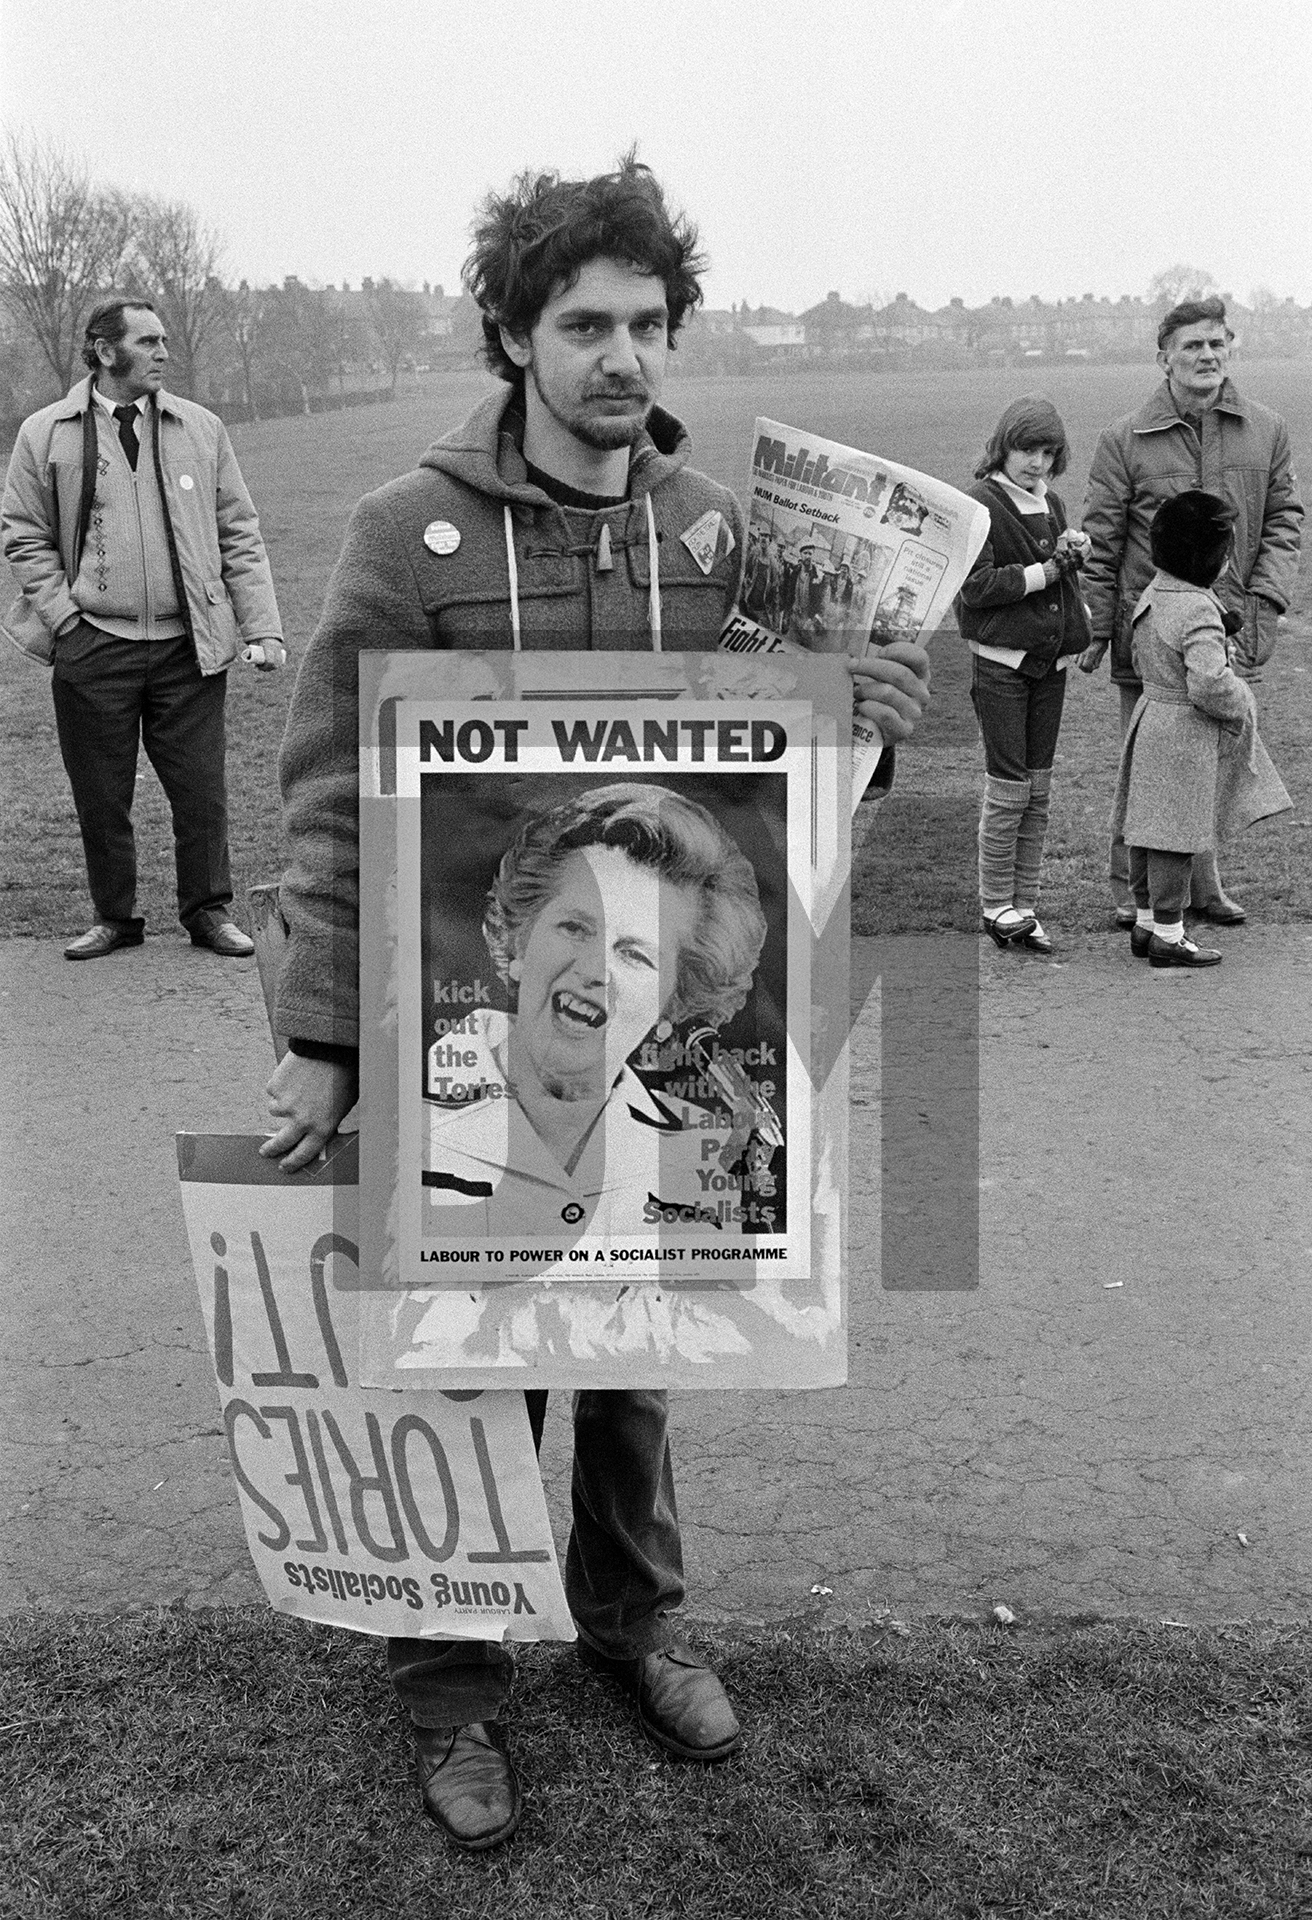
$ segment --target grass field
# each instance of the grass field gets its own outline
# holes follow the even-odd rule
[[[961,483],[1004,403],[1029,387],[1048,392],[1064,415],[1074,454],[1061,490],[1077,512],[1098,429],[1142,398],[1155,376],[1145,367],[1054,366],[1023,369],[778,377],[756,381],[671,379],[666,398],[693,430],[698,463],[727,484],[742,488],[757,413],[793,422]],[[491,382],[472,372],[401,390],[395,405],[237,427],[233,439],[263,522],[292,653],[299,656],[314,627],[351,508],[360,494],[410,467],[430,440],[460,421]],[[934,641],[935,698],[857,875],[855,923],[859,931],[975,926],[973,816],[982,775],[968,691],[968,653],[954,632]],[[0,656],[0,745],[9,831],[0,872],[0,932],[67,935],[89,922],[79,842],[54,734],[46,674],[6,648]],[[1265,738],[1296,802],[1295,816],[1254,829],[1229,851],[1222,871],[1258,919],[1312,918],[1312,760],[1312,544],[1310,540],[1293,617],[1259,691]],[[1117,755],[1116,705],[1104,670],[1092,681],[1073,673],[1059,754],[1043,916],[1055,930],[1073,935],[1107,924],[1103,836]],[[293,680],[238,669],[231,675],[229,745],[234,867],[239,891],[277,875],[283,860],[274,762]],[[155,931],[174,924],[166,810],[152,772],[144,771],[139,794],[144,910]],[[1312,452],[1312,364],[1287,360],[1238,370],[1245,390],[1286,414],[1297,454]]]
[[[480,1860],[456,1855],[423,1819],[409,1775],[409,1737],[385,1685],[380,1648],[365,1638],[248,1612],[164,1612],[126,1620],[45,1616],[1,1622],[4,1799],[0,1909],[10,1920],[220,1920],[419,1920],[446,1913],[472,1920],[753,1920],[776,1913],[853,1920],[1305,1920],[1312,1912],[1312,1633],[1308,1629],[1097,1626],[1006,1634],[997,1629],[932,1623],[858,1638],[762,1631],[721,1636],[715,1655],[747,1730],[743,1753],[714,1770],[675,1765],[645,1746],[628,1705],[560,1648],[531,1648],[522,1656],[511,1716],[513,1750],[527,1786],[525,1823],[512,1845]]]

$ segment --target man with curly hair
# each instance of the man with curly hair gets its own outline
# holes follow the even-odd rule
[[[357,658],[362,649],[712,650],[738,592],[746,540],[743,512],[731,492],[690,467],[687,431],[658,404],[669,351],[701,296],[696,229],[670,212],[655,177],[629,154],[612,173],[581,182],[528,172],[482,205],[464,281],[481,309],[487,359],[503,386],[423,456],[418,470],[365,497],[357,508],[294,694],[280,765],[292,859],[281,893],[290,935],[275,1015],[290,1047],[268,1087],[277,1129],[262,1150],[292,1172],[313,1161],[350,1108],[357,1089]],[[671,1616],[685,1595],[663,1391],[578,1392],[574,1399],[573,1529],[565,1575],[583,1663],[627,1689],[652,1740],[684,1761],[719,1761],[739,1746],[739,1727],[719,1680],[687,1645]],[[396,1638],[389,1645],[389,1675],[414,1724],[424,1807],[458,1846],[481,1851],[508,1838],[520,1820],[520,1791],[498,1727],[513,1673],[511,1650],[501,1645]],[[928,661],[920,649],[900,646],[853,672],[858,709],[891,741],[908,737],[927,698]],[[534,1435],[540,1437],[546,1394],[528,1395]]]

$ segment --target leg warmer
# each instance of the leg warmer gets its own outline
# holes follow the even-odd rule
[[[1034,912],[1039,897],[1040,873],[1049,817],[1052,771],[1051,767],[1029,771],[1029,799],[1018,825],[1015,853],[1015,881],[1014,904],[1022,911]]]
[[[984,801],[979,824],[979,887],[981,906],[987,916],[1012,906],[1016,887],[1017,840],[1021,822],[1030,800],[1030,780],[1008,780],[986,773]]]

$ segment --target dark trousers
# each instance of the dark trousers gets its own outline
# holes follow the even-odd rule
[[[1194,857],[1188,852],[1169,851],[1129,846],[1128,851],[1128,881],[1136,906],[1140,909],[1152,909],[1155,919],[1163,925],[1182,920],[1184,906],[1189,894]]]
[[[1053,765],[1062,716],[1068,670],[1053,663],[1041,678],[1031,679],[1003,663],[972,654],[971,700],[976,712],[984,748],[986,773],[995,777],[1018,782]]]
[[[124,641],[83,621],[56,641],[52,688],[59,742],[80,825],[91,895],[98,921],[119,926],[141,926],[136,916],[136,851],[131,819],[139,745],[143,745],[169,800],[174,832],[179,916],[186,927],[207,909],[226,909],[233,900],[227,839],[224,713],[227,674],[201,675],[190,640]]]
[[[675,1633],[666,1615],[684,1599],[682,1555],[667,1429],[667,1394],[662,1390],[580,1391],[574,1395],[573,1523],[564,1572],[565,1593],[581,1639],[615,1659],[636,1658],[670,1645]],[[394,1637],[388,1641],[388,1671],[396,1696],[418,1726],[447,1726],[497,1718],[504,1709],[514,1671],[514,1657],[509,1645],[477,1641]],[[537,1390],[526,1394],[535,1445],[539,1445],[548,1394]]]

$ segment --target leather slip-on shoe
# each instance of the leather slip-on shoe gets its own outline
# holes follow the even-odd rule
[[[1247,913],[1239,904],[1226,897],[1221,898],[1194,906],[1191,910],[1195,917],[1200,918],[1214,924],[1228,926],[1239,925],[1246,922]]]
[[[143,945],[144,932],[138,927],[127,927],[98,923],[85,933],[70,942],[64,949],[64,957],[69,960],[78,961],[102,957],[121,948]]]
[[[1200,947],[1190,941],[1166,942],[1154,932],[1150,937],[1148,956],[1152,968],[1200,968],[1213,966],[1220,963],[1223,957],[1219,950]]]
[[[507,1841],[519,1826],[523,1802],[514,1768],[488,1723],[472,1723],[461,1727],[416,1728],[416,1769],[425,1810],[455,1844],[469,1851],[483,1851]]]
[[[1130,948],[1132,956],[1138,958],[1147,958],[1150,950],[1150,943],[1153,936],[1151,928],[1141,927],[1136,924],[1130,930]]]
[[[232,921],[201,923],[189,930],[192,945],[204,947],[223,957],[249,957],[255,953],[254,942]]]
[[[720,1680],[682,1639],[664,1649],[632,1660],[611,1659],[580,1640],[576,1646],[582,1665],[613,1680],[635,1699],[645,1733],[658,1745],[679,1759],[698,1762],[713,1762],[727,1757],[741,1745],[741,1732]]]

